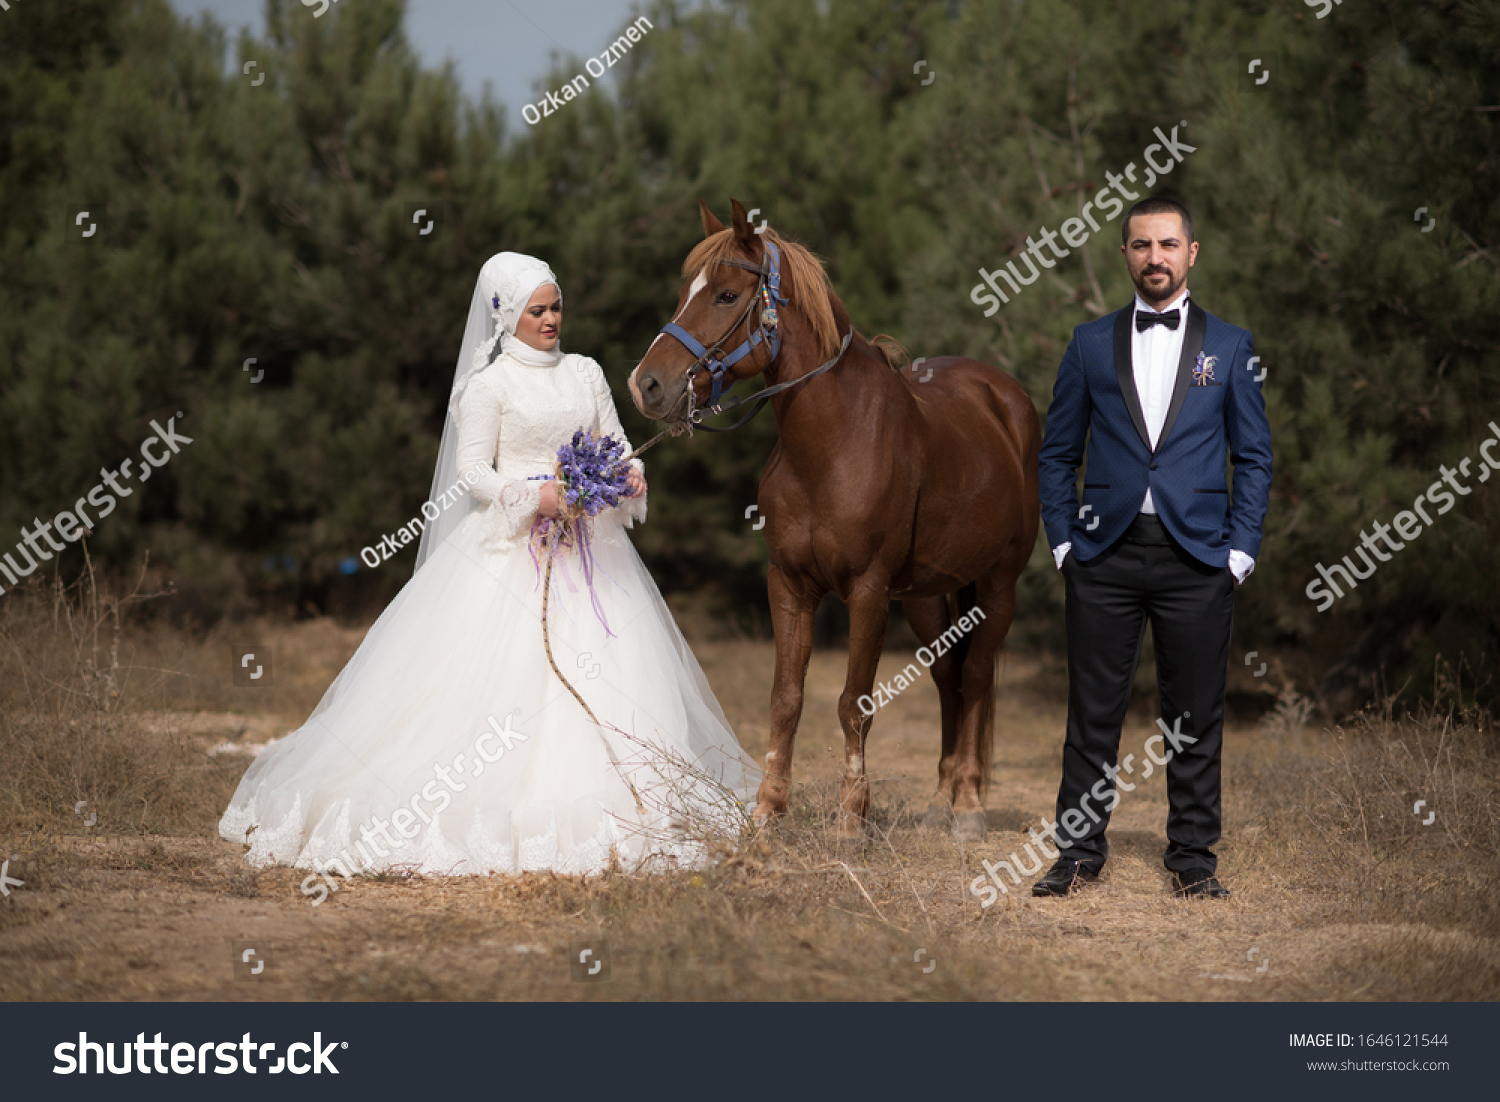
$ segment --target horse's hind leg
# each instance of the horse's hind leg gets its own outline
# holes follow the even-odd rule
[[[948,828],[952,822],[955,793],[954,785],[961,696],[962,651],[947,644],[939,646],[934,643],[951,627],[952,621],[946,597],[936,596],[903,601],[903,608],[908,622],[919,640],[934,652],[943,651],[930,667],[940,696],[941,728],[941,750],[938,768],[938,782],[922,822],[923,828],[939,830]]]
[[[794,741],[803,705],[805,680],[813,639],[814,616],[822,593],[798,590],[774,563],[769,570],[768,592],[776,649],[773,685],[770,709],[771,731],[763,778],[758,790],[754,821],[759,824],[781,815],[786,811],[790,787]]]
[[[976,608],[967,614],[972,626],[968,634],[969,646],[961,674],[962,690],[954,782],[955,837],[968,840],[982,840],[987,832],[983,801],[992,756],[994,717],[994,688],[996,660],[1012,622],[1015,609],[1015,570],[997,567],[979,581]]]
[[[866,742],[873,714],[860,707],[859,701],[871,694],[885,638],[890,602],[889,590],[887,586],[863,584],[857,587],[846,601],[850,618],[850,644],[845,686],[838,703],[838,714],[845,737],[845,772],[841,782],[837,833],[847,838],[863,835],[870,802],[865,763]]]

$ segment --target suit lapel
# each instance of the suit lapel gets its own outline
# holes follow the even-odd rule
[[[1189,297],[1186,326],[1171,401],[1160,433],[1155,451],[1159,452],[1175,423],[1184,404],[1198,353],[1202,350],[1206,329],[1206,313]]]
[[[1133,371],[1131,329],[1134,312],[1134,299],[1131,304],[1118,313],[1114,327],[1114,359],[1118,382],[1132,420],[1147,451],[1152,451]]]

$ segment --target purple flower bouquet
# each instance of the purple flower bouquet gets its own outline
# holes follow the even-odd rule
[[[580,429],[575,432],[570,442],[558,448],[554,475],[562,490],[563,510],[570,520],[597,515],[603,508],[616,506],[629,495],[628,476],[632,467],[622,459],[625,444],[609,435],[595,436]]]
[[[556,520],[538,515],[532,525],[530,545],[533,560],[540,570],[542,557],[547,557],[549,570],[551,557],[559,549],[577,548],[586,586],[590,592],[596,614],[609,632],[594,590],[587,520],[606,508],[616,506],[631,495],[628,480],[632,468],[624,456],[624,443],[606,434],[597,436],[579,429],[568,443],[558,447],[553,475],[534,478],[554,478],[559,486],[562,517]]]

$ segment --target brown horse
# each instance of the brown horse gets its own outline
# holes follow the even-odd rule
[[[759,823],[785,812],[816,609],[824,593],[835,592],[849,608],[850,656],[838,712],[846,742],[838,827],[843,834],[859,834],[870,807],[864,748],[873,713],[889,694],[871,696],[892,598],[901,599],[909,623],[927,646],[915,656],[931,668],[941,699],[942,746],[937,788],[923,824],[940,828],[952,820],[955,836],[984,838],[983,796],[991,758],[995,661],[1014,617],[1016,581],[1033,548],[1038,526],[1038,417],[1030,398],[1012,378],[987,364],[963,358],[928,359],[913,373],[896,370],[892,354],[857,334],[816,257],[768,228],[757,234],[735,200],[731,228],[726,229],[700,201],[705,237],[686,258],[677,313],[630,376],[630,394],[643,415],[675,423],[718,398],[707,394],[716,350],[746,341],[741,359],[722,373],[726,384],[762,373],[769,389],[780,437],[763,474],[758,501],[770,554],[769,599],[776,645],[770,744],[754,817]],[[922,672],[910,662],[898,688]]]

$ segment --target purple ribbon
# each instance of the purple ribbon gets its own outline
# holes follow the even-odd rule
[[[570,523],[558,521],[538,515],[533,522],[528,547],[537,575],[537,585],[541,580],[541,563],[537,548],[544,547],[550,542],[554,527],[560,528],[557,539],[559,549],[565,549],[576,541],[583,576],[596,616],[610,638],[614,637],[602,608],[594,583],[594,564],[587,518],[580,518]],[[564,557],[562,561],[564,578],[571,592],[577,592],[577,587],[570,575]]]

